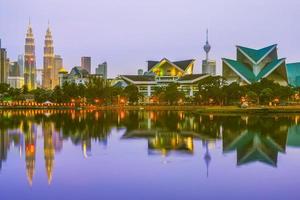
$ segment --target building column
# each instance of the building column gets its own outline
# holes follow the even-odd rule
[[[190,95],[191,97],[194,96],[193,86],[191,84],[190,89]]]
[[[147,87],[147,96],[150,97],[151,97],[151,86],[149,84]]]

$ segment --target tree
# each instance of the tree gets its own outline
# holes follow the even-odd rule
[[[266,103],[271,102],[273,97],[274,97],[272,89],[268,88],[266,88],[262,90],[260,94],[261,102]]]
[[[170,83],[166,88],[164,93],[164,97],[165,101],[171,104],[172,106],[175,102],[176,104],[180,99],[184,99],[185,97],[184,93],[183,92],[178,90],[178,84],[174,83]]]
[[[252,91],[248,91],[246,95],[246,96],[248,100],[249,101],[253,103],[258,103],[258,100],[259,96],[257,95],[258,94]]]
[[[124,93],[125,95],[128,99],[131,104],[136,103],[137,103],[139,99],[142,95],[139,93],[138,88],[134,85],[130,84],[132,85],[128,85],[124,90]]]
[[[199,81],[198,85],[199,91],[197,94],[201,100],[202,101],[205,103],[209,103],[210,99],[211,99],[215,100],[213,101],[219,104],[224,104],[225,94],[223,87],[227,85],[227,83],[225,79],[223,77],[219,76],[211,76],[209,77],[208,77]]]

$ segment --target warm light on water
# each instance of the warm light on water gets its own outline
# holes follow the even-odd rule
[[[0,111],[0,189],[1,199],[186,199],[298,199],[298,194],[300,179],[300,134],[299,115],[199,115],[183,112],[165,112],[129,111],[112,112],[72,111]]]

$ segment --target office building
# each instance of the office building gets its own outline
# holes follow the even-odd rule
[[[29,90],[35,89],[36,87],[36,64],[35,49],[35,45],[33,32],[30,22],[29,24],[25,40],[25,45],[24,64],[24,81]]]
[[[86,70],[87,70],[90,75],[91,71],[91,57],[81,57],[81,67]]]
[[[1,39],[0,41],[0,83],[7,83],[8,71],[9,65],[9,61],[7,57],[7,53],[6,49],[2,48],[1,43]]]
[[[101,76],[105,79],[107,79],[107,62],[105,62],[103,63],[98,65],[98,67],[96,69],[96,74]]]
[[[46,32],[46,34],[44,44],[44,53],[43,72],[43,79],[42,84],[43,88],[48,89],[53,89],[54,87],[55,82],[54,77],[54,60],[55,62],[54,49],[52,35],[49,25]]]

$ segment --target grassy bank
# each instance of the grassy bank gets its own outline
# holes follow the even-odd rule
[[[246,108],[242,108],[235,106],[160,106],[146,105],[144,106],[141,105],[137,106],[96,106],[79,108],[73,107],[64,107],[60,106],[58,107],[24,106],[4,106],[0,107],[0,109],[10,110],[11,109],[19,109],[23,110],[40,109],[44,109],[67,110],[100,110],[104,111],[109,110],[135,110],[158,111],[189,111],[197,113],[254,113],[300,113],[300,106],[271,106],[273,107],[265,106],[259,106]]]

